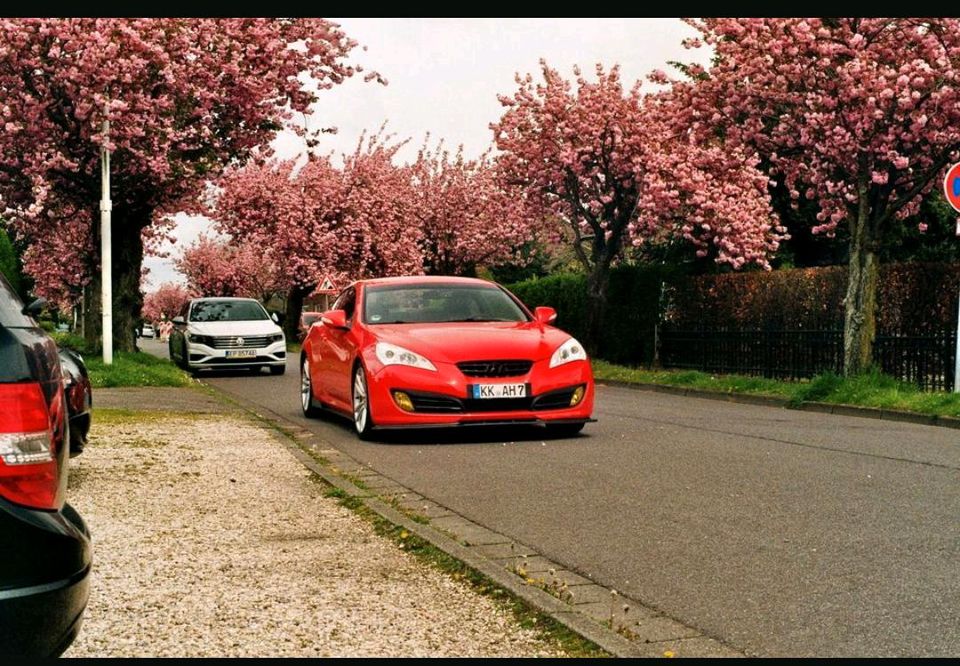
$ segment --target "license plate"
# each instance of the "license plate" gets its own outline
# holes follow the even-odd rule
[[[226,358],[256,358],[256,350],[251,349],[249,350],[228,350],[224,353]]]
[[[487,399],[520,398],[527,397],[527,385],[524,383],[511,383],[507,384],[475,384],[470,387],[470,391],[472,399]]]

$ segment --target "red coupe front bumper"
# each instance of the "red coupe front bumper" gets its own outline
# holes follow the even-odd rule
[[[454,364],[436,363],[436,371],[397,365],[381,366],[367,376],[372,420],[376,428],[432,427],[470,425],[579,423],[591,421],[595,390],[591,368],[588,361],[575,361],[550,369],[548,359],[534,363],[525,375],[514,377],[467,377]],[[477,384],[525,383],[529,394],[523,399],[473,399],[470,387]],[[407,411],[399,407],[394,395],[399,391],[406,393],[413,403],[414,411]],[[583,387],[583,397],[573,406],[569,405],[576,387]]]

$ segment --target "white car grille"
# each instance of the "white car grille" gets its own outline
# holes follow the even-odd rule
[[[242,349],[266,347],[270,342],[270,336],[258,335],[260,336],[214,336],[212,339],[213,342],[212,347],[216,349]]]

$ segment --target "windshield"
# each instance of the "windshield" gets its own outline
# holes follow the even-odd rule
[[[258,303],[254,301],[225,301],[202,301],[194,303],[190,312],[189,321],[194,322],[252,321],[265,320],[269,318],[264,308]]]
[[[469,322],[520,322],[530,320],[525,312],[505,291],[495,286],[448,284],[421,285],[423,284],[371,286],[365,289],[364,321],[368,324]]]

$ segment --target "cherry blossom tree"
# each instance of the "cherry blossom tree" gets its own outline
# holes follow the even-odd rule
[[[216,239],[202,235],[194,244],[185,248],[174,264],[178,271],[186,278],[189,289],[200,296],[227,296],[257,298],[265,303],[273,296],[284,291],[284,285],[271,248],[252,243],[235,243],[230,239]]]
[[[142,315],[144,320],[155,324],[163,318],[172,319],[180,310],[195,294],[181,284],[167,282],[162,284],[155,290],[144,297]]]
[[[313,292],[325,274],[349,275],[352,279],[423,272],[420,250],[420,230],[416,223],[409,168],[394,165],[394,156],[401,145],[381,133],[360,138],[354,153],[343,156],[343,168],[335,168],[329,157],[313,156],[299,169],[294,161],[253,163],[230,171],[218,182],[220,190],[210,211],[220,230],[242,243],[271,249],[273,256],[283,258],[278,264],[281,282],[288,291],[286,324],[294,336],[304,298]]]
[[[597,65],[595,81],[589,81],[575,68],[575,86],[542,62],[543,83],[534,83],[533,76],[517,77],[519,89],[511,96],[499,97],[507,111],[492,127],[499,150],[497,164],[504,183],[522,186],[540,208],[540,219],[558,219],[572,236],[574,252],[588,274],[588,320],[586,346],[596,352],[604,309],[610,268],[627,244],[659,243],[673,238],[685,238],[699,254],[738,268],[751,262],[767,268],[768,256],[777,249],[782,230],[770,208],[766,177],[755,168],[758,158],[748,152],[733,150],[717,141],[697,142],[687,133],[677,132],[669,120],[678,112],[669,96],[641,96],[639,81],[625,92],[617,66],[608,71]]]
[[[20,238],[51,248],[64,229],[71,238],[86,236],[62,271],[59,255],[26,257],[27,270],[51,289],[58,282],[74,283],[78,261],[83,264],[81,283],[90,280],[90,293],[98,293],[99,181],[100,147],[112,150],[113,247],[115,347],[121,351],[135,346],[134,327],[141,308],[139,285],[144,239],[163,232],[161,222],[168,213],[190,209],[204,183],[227,166],[265,148],[293,113],[307,113],[317,98],[315,91],[331,87],[358,71],[344,61],[355,45],[335,24],[321,19],[147,19],[76,18],[70,19],[2,19],[0,28],[0,196]],[[86,330],[99,332],[99,302],[90,300]],[[109,138],[102,134],[102,121],[110,120]]]
[[[957,159],[960,146],[960,23],[957,19],[841,18],[837,19],[709,19],[688,21],[701,35],[687,46],[709,45],[714,51],[713,65],[706,70],[696,65],[686,68],[693,80],[676,83],[675,95],[687,98],[685,124],[700,136],[723,135],[727,144],[761,152],[770,160],[774,177],[782,180],[794,200],[809,199],[820,205],[812,231],[832,235],[840,227],[849,232],[849,278],[845,302],[844,367],[847,374],[862,372],[872,363],[878,267],[877,248],[898,222],[916,213],[924,195],[939,183],[946,165]]]
[[[342,212],[344,189],[342,173],[333,166],[328,158],[313,158],[298,170],[295,161],[254,162],[227,172],[218,182],[219,191],[209,213],[217,222],[217,228],[239,242],[252,247],[268,248],[274,256],[283,258],[278,264],[278,284],[287,296],[286,328],[295,327],[304,298],[314,290],[324,274],[331,272],[338,263],[338,231],[348,239],[351,235],[343,225]]]
[[[429,274],[446,275],[474,275],[478,266],[521,261],[520,251],[524,243],[534,240],[536,226],[532,224],[535,214],[520,188],[505,186],[498,180],[488,153],[475,160],[466,160],[460,147],[453,155],[440,143],[434,151],[424,145],[412,167],[414,210],[422,235],[424,269]]]

